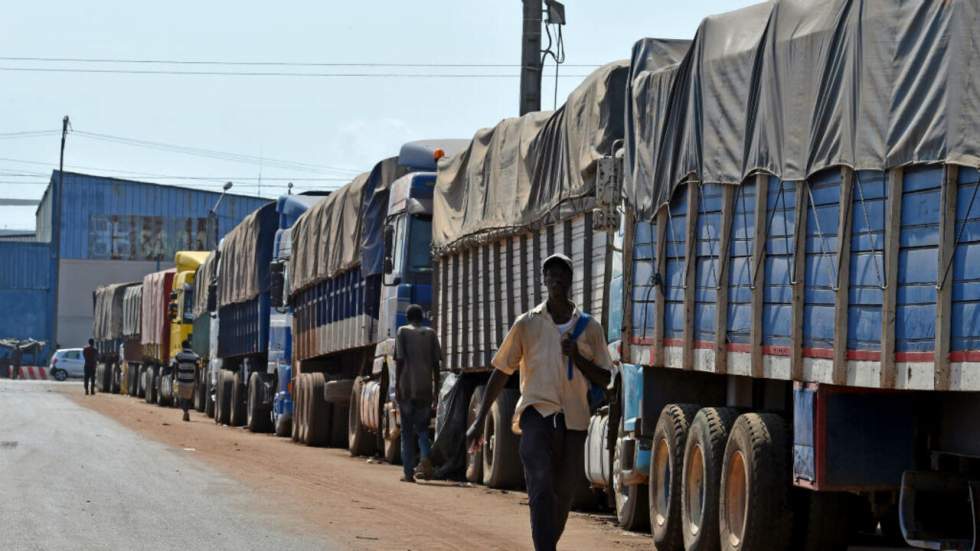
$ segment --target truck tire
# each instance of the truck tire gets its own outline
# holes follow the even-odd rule
[[[226,425],[230,425],[232,404],[231,398],[233,393],[234,381],[232,374],[221,369],[218,373],[218,383],[216,409],[215,419],[217,424]]]
[[[466,480],[472,483],[483,483],[483,446],[480,446],[477,450],[472,452],[467,448]],[[467,413],[467,431],[476,419],[477,414],[483,398],[485,387],[482,385],[475,388],[470,400]]]
[[[306,446],[326,446],[330,441],[330,405],[324,397],[323,390],[325,380],[322,373],[310,373],[309,390],[307,394],[310,401],[309,409],[310,417],[307,421],[307,435]]]
[[[330,425],[329,446],[342,448],[348,445],[347,431],[349,410],[349,402],[354,382],[353,378],[324,382],[324,397],[330,406],[331,412],[330,417],[331,421]]]
[[[484,429],[483,462],[483,483],[490,488],[499,489],[519,489],[523,483],[523,474],[519,451],[519,437],[512,432],[512,419],[520,396],[518,390],[505,388],[491,407]],[[584,472],[580,475],[584,478]]]
[[[197,375],[194,390],[194,399],[193,406],[196,411],[201,412],[205,412],[206,402],[206,384],[201,370],[197,370]]]
[[[232,387],[230,405],[230,421],[229,425],[234,427],[243,426],[245,423],[246,391],[245,384],[239,371],[235,371],[232,377]]]
[[[655,548],[661,551],[680,551],[684,549],[681,527],[681,494],[685,447],[689,428],[698,410],[698,406],[689,404],[669,404],[661,412],[652,439],[648,502],[650,513],[650,522]]]
[[[121,368],[116,364],[114,364],[111,370],[110,389],[113,394],[117,394],[121,393],[121,385],[122,379]]]
[[[351,379],[342,379],[325,382],[323,395],[327,402],[332,404],[339,403],[348,404],[351,396],[351,392],[355,381]]]
[[[681,500],[682,528],[685,551],[709,551],[717,549],[719,545],[718,519],[719,493],[725,448],[731,428],[738,416],[738,411],[731,408],[706,407],[697,413],[691,425],[685,447]]]
[[[300,428],[300,443],[307,444],[309,436],[310,401],[310,389],[311,383],[310,374],[302,374],[302,380],[301,399],[302,403],[301,418],[302,420]]]
[[[262,403],[262,387],[266,382],[264,377],[258,373],[251,373],[247,390],[248,397],[247,402],[247,415],[246,424],[249,430],[254,433],[265,433],[272,431],[271,415],[268,406]]]
[[[303,374],[294,374],[293,397],[293,413],[291,437],[293,441],[299,443],[301,440],[301,427],[303,423],[303,401],[302,397],[303,381]]]
[[[348,424],[348,449],[351,456],[368,456],[373,455],[376,451],[376,440],[374,436],[366,430],[361,422],[359,413],[360,405],[360,395],[363,384],[363,380],[357,377],[352,385],[351,396],[349,403]]]
[[[643,484],[635,484],[629,485],[622,483],[621,471],[625,460],[623,456],[625,431],[624,418],[620,414],[617,436],[611,464],[612,478],[611,490],[614,494],[616,514],[619,525],[627,531],[640,531],[646,529],[649,522],[648,496],[649,492],[647,485]]]
[[[213,389],[210,387],[209,376],[205,373],[205,380],[201,383],[203,387],[205,409],[204,407],[204,412],[207,417],[213,419],[216,415],[215,408],[215,401],[212,395]]]
[[[278,437],[290,437],[292,430],[292,423],[290,417],[284,415],[280,415],[276,417],[275,426],[275,430],[274,434]]]
[[[790,542],[792,526],[789,497],[789,450],[788,431],[784,419],[777,414],[748,413],[738,417],[731,431],[725,451],[720,494],[719,520],[721,547],[724,551],[736,551],[761,549],[780,551],[787,549]]]
[[[143,396],[145,403],[150,404],[155,403],[155,399],[153,399],[153,388],[152,371],[149,367],[143,370],[141,379],[143,382]]]

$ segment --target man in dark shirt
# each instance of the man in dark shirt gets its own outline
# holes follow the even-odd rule
[[[84,386],[86,395],[92,394],[93,396],[96,392],[95,385],[95,372],[98,358],[98,354],[94,346],[94,339],[88,339],[88,345],[83,349],[84,367]]]
[[[189,412],[195,386],[195,375],[199,358],[197,354],[193,351],[189,340],[182,341],[182,350],[175,355],[176,375],[176,385],[177,395],[179,399],[179,405],[183,412],[182,420],[186,422],[190,421]]]
[[[432,468],[429,458],[430,446],[428,430],[432,404],[435,400],[438,389],[441,352],[437,336],[431,328],[423,325],[424,318],[422,308],[414,304],[408,307],[406,314],[409,324],[398,328],[395,353],[396,369],[395,396],[398,402],[401,428],[401,450],[404,472],[403,481],[413,483],[416,464],[415,447],[417,441],[421,457],[420,471],[422,479],[430,477]]]

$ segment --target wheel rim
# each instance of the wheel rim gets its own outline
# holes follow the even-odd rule
[[[729,529],[728,539],[731,546],[736,548],[740,545],[746,519],[747,493],[747,476],[745,460],[741,451],[735,451],[730,458],[726,471],[725,509],[724,513]]]
[[[694,445],[691,449],[691,455],[686,466],[685,487],[686,501],[685,514],[687,521],[689,533],[696,536],[699,532],[702,520],[703,506],[705,495],[704,472],[705,470],[703,452],[700,445]]]
[[[653,486],[652,491],[654,498],[652,505],[654,509],[653,518],[656,526],[664,526],[667,521],[666,513],[669,507],[670,493],[670,449],[669,444],[665,438],[660,438],[654,447],[653,468],[654,477],[650,481]]]
[[[623,479],[621,474],[622,456],[622,450],[623,442],[622,438],[618,438],[616,444],[614,451],[613,466],[613,485],[615,492],[615,499],[617,512],[617,516],[622,522],[624,511],[627,506],[629,498],[628,493],[628,486],[623,483]]]

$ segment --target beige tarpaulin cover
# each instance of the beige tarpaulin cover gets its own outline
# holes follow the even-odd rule
[[[141,323],[142,293],[142,282],[126,288],[123,300],[123,336],[130,337],[140,336],[142,328]]]
[[[95,305],[93,335],[96,340],[109,340],[123,337],[123,300],[127,288],[139,284],[135,282],[129,283],[113,284],[97,288],[95,292]]]
[[[141,337],[142,345],[164,345],[165,337],[163,333],[164,327],[168,315],[169,294],[175,269],[170,269],[145,275],[142,288],[141,321],[142,328]]]
[[[364,217],[362,212],[375,192],[386,189],[393,181],[407,171],[398,166],[398,157],[391,157],[379,162],[371,171],[360,174],[347,184],[311,207],[296,222],[291,230],[292,252],[289,262],[289,293],[294,294],[313,284],[333,277],[358,265],[361,260],[362,233]]]
[[[914,163],[942,162],[976,167],[980,162],[980,44],[975,35],[980,4],[975,0],[781,0],[704,19],[684,60],[669,68],[634,57],[629,95],[635,108],[628,119],[625,196],[640,217],[649,218],[670,199],[674,189],[689,178],[704,183],[739,184],[756,171],[768,173],[787,181],[800,181],[823,169],[845,165],[858,170],[885,170]]]
[[[199,268],[195,278],[195,286],[194,295],[193,314],[195,318],[199,317],[207,312],[207,300],[208,288],[210,284],[215,278],[219,254],[213,251],[208,256],[204,263]]]
[[[503,120],[494,127],[478,131],[466,150],[440,162],[434,199],[433,246],[437,251],[460,244],[461,239],[489,233],[512,232],[592,208],[596,162],[601,157],[612,153],[613,142],[623,137],[625,110],[624,105],[628,62],[620,61],[603,66],[594,72],[570,94],[565,104],[555,112],[540,112]]]
[[[269,203],[253,212],[226,235],[220,245],[222,267],[219,272],[218,293],[217,300],[220,307],[252,300],[268,288],[269,266],[271,259],[274,236],[278,223],[275,203]]]

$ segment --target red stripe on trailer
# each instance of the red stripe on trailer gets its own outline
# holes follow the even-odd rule
[[[764,355],[779,356],[784,356],[788,357],[792,355],[792,350],[790,346],[773,345],[768,346],[763,346],[762,351]]]
[[[752,349],[752,345],[747,343],[727,343],[726,347],[728,351],[736,352],[751,353]]]
[[[896,352],[895,357],[896,361],[901,362],[930,362],[934,361],[935,353],[931,351],[929,352]]]
[[[950,360],[954,362],[980,362],[980,351],[973,350],[971,351],[956,351],[950,353]]]
[[[862,361],[880,361],[881,355],[880,351],[860,350],[848,350],[847,355],[847,360]]]

